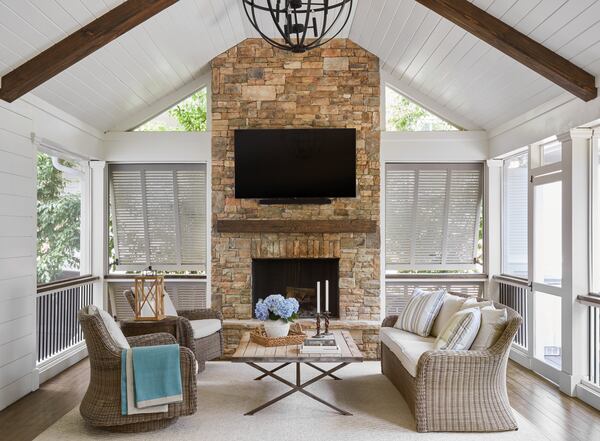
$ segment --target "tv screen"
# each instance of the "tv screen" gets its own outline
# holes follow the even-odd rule
[[[249,129],[235,131],[235,198],[309,198],[356,197],[356,129]]]

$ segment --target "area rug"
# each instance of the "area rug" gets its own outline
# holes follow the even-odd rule
[[[41,441],[51,440],[76,441],[96,439],[176,441],[183,440],[234,441],[279,441],[283,440],[298,441],[369,441],[428,440],[461,441],[465,440],[514,441],[548,441],[532,424],[520,415],[516,414],[519,425],[519,431],[485,434],[415,433],[415,422],[404,400],[394,387],[380,372],[380,363],[372,362],[351,365],[335,373],[344,380],[324,379],[310,386],[308,390],[350,412],[354,416],[341,416],[319,403],[299,393],[294,394],[253,416],[244,416],[244,413],[288,390],[286,386],[272,379],[253,381],[258,372],[249,366],[224,362],[208,363],[198,382],[198,411],[194,416],[180,418],[176,424],[162,431],[132,435],[108,433],[87,426],[82,419],[77,407],[35,439]],[[295,373],[293,365],[280,370],[282,376],[293,382]],[[315,376],[318,372],[307,367],[303,369],[303,381]]]

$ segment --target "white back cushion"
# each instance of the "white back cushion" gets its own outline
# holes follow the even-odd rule
[[[476,337],[479,330],[481,318],[481,310],[478,308],[469,308],[461,310],[454,314],[444,330],[437,338],[435,344],[435,349],[446,350],[469,350]]]
[[[446,291],[442,290],[431,292],[426,292],[416,288],[411,298],[407,304],[404,310],[395,323],[394,327],[402,330],[411,332],[424,337],[429,336],[435,319],[438,314],[443,302]]]
[[[467,298],[446,293],[443,302],[442,306],[434,322],[431,332],[431,336],[437,337],[442,332],[453,315],[461,309]]]
[[[88,308],[88,313],[91,314],[98,315],[103,322],[106,329],[108,333],[114,342],[116,346],[122,349],[129,349],[130,346],[126,338],[118,325],[114,320],[112,316],[105,311],[100,309],[93,305],[89,305]]]
[[[178,315],[173,303],[170,297],[166,291],[163,291],[164,305],[164,314],[167,316],[176,316]],[[155,315],[153,309],[147,301],[142,307],[142,316],[146,317]]]
[[[506,309],[496,309],[492,306],[481,308],[481,323],[479,331],[470,349],[473,350],[483,350],[488,349],[495,344],[506,328],[507,322],[507,314]]]

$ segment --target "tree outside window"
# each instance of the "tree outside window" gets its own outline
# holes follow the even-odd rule
[[[69,161],[54,160],[48,155],[44,153],[39,153],[37,159],[37,283],[42,284],[64,279],[80,276],[81,214],[81,182],[80,175],[81,171],[77,170],[77,164]]]
[[[455,131],[460,129],[445,121],[405,97],[390,87],[386,87],[385,93],[386,105],[386,131]]]
[[[138,131],[207,131],[207,89],[203,88],[184,100],[164,112],[133,130]]]

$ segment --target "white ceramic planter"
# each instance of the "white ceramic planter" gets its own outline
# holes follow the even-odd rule
[[[287,336],[289,334],[290,324],[289,322],[282,320],[267,320],[263,322],[265,330],[268,337],[274,338]]]

